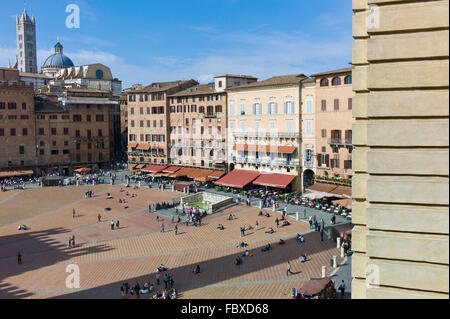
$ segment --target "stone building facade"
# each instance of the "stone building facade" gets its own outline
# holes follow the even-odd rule
[[[293,190],[302,191],[302,177],[301,148],[302,144],[301,99],[302,81],[309,78],[302,74],[295,75],[276,76],[266,80],[228,89],[228,121],[227,158],[229,170],[236,169],[257,171],[261,173],[276,173],[296,176],[292,185]]]
[[[355,148],[353,155],[353,169],[355,173],[353,180],[353,221],[355,225],[352,235],[354,255],[352,261],[352,298],[449,298],[449,64],[449,1],[423,1],[353,0],[353,34],[355,41],[353,47],[353,88],[356,94],[353,106],[353,114],[356,120],[353,126],[353,141]]]
[[[114,149],[111,110],[118,102],[111,99],[111,93],[107,91],[90,90],[83,88],[64,88],[60,86],[49,86],[40,88],[35,96],[34,86],[19,82],[6,82],[0,83],[0,142],[3,147],[0,153],[0,169],[32,169],[36,175],[57,170],[64,174],[71,174],[73,169],[81,167],[101,168],[109,163]]]
[[[34,90],[33,85],[27,85],[19,80],[19,71],[11,69],[8,76],[2,78],[10,80],[2,82],[0,77],[0,143],[1,147],[0,156],[0,168],[29,167],[36,165],[36,149],[34,123],[35,119],[34,106]],[[0,68],[0,74],[4,72]],[[17,75],[14,78],[13,74]]]
[[[128,122],[128,162],[148,164],[152,163],[165,164],[169,163],[169,151],[170,121],[170,100],[168,96],[199,84],[194,80],[187,80],[185,81],[163,82],[154,83],[143,88],[127,92]]]
[[[352,153],[353,149],[352,136],[352,125],[354,121],[352,115],[352,105],[354,94],[352,87],[352,72],[351,68],[347,68],[310,75],[316,79],[315,118],[315,135],[316,147],[314,159],[315,174],[347,179],[352,178],[353,174],[352,167]],[[303,102],[308,105],[308,100]],[[309,123],[303,123],[307,127]],[[306,109],[304,114],[309,113]]]

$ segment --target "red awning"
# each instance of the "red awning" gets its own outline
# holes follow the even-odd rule
[[[216,185],[225,186],[236,188],[243,188],[247,185],[249,184],[257,178],[260,174],[261,173],[255,171],[237,170],[233,170],[222,178],[215,182]]]
[[[267,186],[276,188],[280,188],[284,189],[298,176],[294,175],[290,175],[273,173],[269,174],[262,174],[252,183],[255,185]]]
[[[161,172],[168,173],[172,173],[176,172],[181,169],[181,167],[175,166],[170,166],[166,168]]]
[[[147,173],[153,173],[160,172],[167,168],[167,166],[157,165],[149,165],[147,166],[141,170],[142,172]]]

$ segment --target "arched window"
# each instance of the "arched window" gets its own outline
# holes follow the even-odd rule
[[[332,85],[335,86],[341,85],[341,81],[340,77],[334,77],[332,80]]]
[[[352,77],[353,76],[349,75],[345,77],[344,82],[346,84],[352,84]]]
[[[322,87],[329,86],[329,82],[327,78],[323,78],[322,80],[321,78],[320,85]]]

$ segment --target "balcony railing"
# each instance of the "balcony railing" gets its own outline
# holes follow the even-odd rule
[[[337,145],[348,146],[352,146],[352,139],[348,139],[334,138],[330,138],[332,139],[328,139],[328,144],[331,145]]]
[[[273,133],[267,132],[263,132],[265,133],[259,132],[234,132],[232,133],[234,138],[281,138],[294,139],[299,138],[300,134],[299,133],[271,132]]]
[[[279,166],[294,167],[298,164],[298,160],[275,159],[260,158],[242,157],[232,157],[232,161],[239,164],[255,164],[260,165]]]

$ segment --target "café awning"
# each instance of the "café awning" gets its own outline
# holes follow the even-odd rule
[[[161,172],[166,173],[172,173],[176,172],[181,169],[181,167],[175,166],[170,166],[166,168]]]
[[[137,147],[136,149],[138,150],[147,151],[151,148],[151,145],[148,143],[140,143]]]
[[[351,210],[352,208],[353,199],[349,198],[344,198],[346,199],[335,200],[331,202],[335,205],[339,205],[347,209]]]
[[[132,148],[136,148],[138,145],[139,144],[134,142],[132,143],[128,143],[128,147]]]
[[[269,174],[262,174],[252,183],[255,185],[265,186],[284,189],[285,188],[298,176],[296,175],[291,175],[283,174],[271,173]]]
[[[5,171],[0,171],[0,177],[6,177],[23,176],[30,175],[34,174],[33,170],[3,170]]]
[[[235,169],[217,181],[215,184],[221,186],[226,186],[236,188],[243,188],[247,185],[249,184],[260,176],[260,173],[255,171],[237,170]]]
[[[333,184],[319,183],[315,183],[307,188],[306,190],[309,191],[313,191],[329,193],[338,187],[338,186]]]
[[[162,172],[168,166],[156,165],[149,165],[141,169],[142,172],[147,173],[155,173]]]
[[[74,172],[80,173],[84,173],[89,172],[93,169],[87,168],[77,168],[79,169],[75,169]]]

